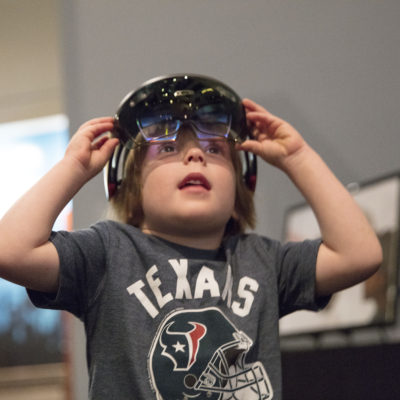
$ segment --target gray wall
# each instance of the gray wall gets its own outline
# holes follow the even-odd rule
[[[95,116],[112,114],[125,94],[149,78],[170,72],[193,72],[211,75],[228,83],[244,97],[250,97],[292,123],[329,164],[343,183],[366,180],[400,169],[399,148],[400,60],[399,49],[400,27],[400,3],[396,0],[338,0],[334,1],[308,0],[287,1],[197,0],[95,1],[71,0],[62,2],[62,16],[64,36],[64,60],[67,109],[73,131],[84,121]],[[289,206],[302,200],[282,172],[260,163],[256,201],[259,233],[281,237],[284,212]],[[102,177],[98,177],[81,191],[74,202],[75,228],[84,227],[102,217],[106,203],[104,199]],[[78,390],[84,398],[85,382]]]
[[[94,116],[112,114],[125,94],[149,78],[171,72],[193,72],[207,74],[224,80],[245,97],[250,97],[293,124],[324,158],[344,183],[368,179],[400,168],[399,146],[400,62],[399,46],[400,32],[400,3],[396,0],[375,1],[363,0],[323,2],[319,0],[282,1],[196,0],[96,1],[71,0],[62,4],[65,36],[65,60],[67,107],[73,131],[81,123]],[[287,206],[301,199],[282,173],[261,164],[257,192],[258,232],[280,237],[282,226],[282,216]],[[75,203],[75,225],[80,228],[98,219],[105,206],[102,183],[100,177],[78,196]]]

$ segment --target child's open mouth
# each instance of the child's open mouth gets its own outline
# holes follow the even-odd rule
[[[198,173],[192,173],[188,175],[179,183],[178,187],[180,190],[189,187],[200,187],[210,191],[211,187],[211,186],[209,182],[202,174]]]

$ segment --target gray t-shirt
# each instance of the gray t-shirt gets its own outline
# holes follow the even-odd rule
[[[191,398],[202,399],[281,399],[281,366],[279,344],[278,321],[281,316],[298,309],[316,310],[324,305],[325,300],[317,301],[315,297],[315,264],[320,241],[308,241],[283,245],[276,241],[253,234],[235,236],[228,239],[216,251],[200,250],[174,244],[153,236],[144,234],[136,227],[111,221],[104,221],[82,231],[53,233],[51,239],[58,251],[60,260],[60,284],[58,292],[53,296],[29,290],[29,296],[36,306],[70,311],[84,322],[87,340],[87,351],[91,399],[144,399],[187,400]]]

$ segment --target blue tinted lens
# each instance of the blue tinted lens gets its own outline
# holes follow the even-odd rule
[[[190,124],[196,131],[198,135],[214,136],[223,137],[228,137],[231,126],[231,115],[227,113],[223,105],[219,104],[208,104],[193,110],[189,110],[181,116],[173,115],[170,109],[156,110],[149,110],[138,117],[136,121],[139,129],[146,141],[157,140],[175,139],[178,131],[183,124]]]
[[[198,109],[194,115],[193,114],[192,120],[196,128],[201,132],[210,135],[227,137],[230,131],[231,123],[231,115],[227,113],[223,105],[215,104],[209,104],[211,105],[206,105]]]
[[[176,134],[179,129],[180,125],[180,121],[173,118],[170,114],[162,113],[155,114],[143,116],[137,119],[137,124],[142,134],[146,140],[156,140],[169,139]]]

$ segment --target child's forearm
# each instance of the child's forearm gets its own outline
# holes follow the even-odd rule
[[[56,290],[58,285],[59,259],[55,247],[48,241],[54,222],[61,211],[83,185],[100,171],[110,157],[118,141],[101,135],[113,128],[113,119],[109,117],[92,119],[81,126],[71,140],[63,160],[58,163],[9,210],[0,221],[0,277],[28,287],[34,289],[51,292]]]
[[[55,286],[58,272],[58,258],[54,248],[48,244],[49,237],[56,218],[65,206],[85,182],[84,176],[77,166],[70,160],[64,159],[54,167],[23,196],[14,205],[4,216],[0,221],[0,277],[4,278],[25,286],[46,290],[47,286]]]
[[[246,98],[243,102],[246,110],[246,115],[252,129],[253,139],[245,142],[239,147],[243,150],[251,151],[258,155],[271,164],[285,171],[294,183],[302,193],[312,208],[317,218],[322,235],[323,242],[318,253],[316,277],[317,293],[321,295],[326,295],[355,284],[366,278],[376,270],[382,260],[382,251],[378,240],[372,228],[352,197],[334,175],[315,151],[309,147],[297,130],[287,122],[274,115],[261,106]]]
[[[339,181],[316,152],[305,144],[301,150],[291,158],[286,160],[282,167],[304,196],[315,213],[321,231],[323,243],[317,262],[317,288],[320,294],[327,294],[359,282],[372,274],[380,264],[382,256],[380,244],[373,230],[364,214],[348,191]]]
[[[5,235],[9,238],[15,237],[15,242],[22,240],[27,243],[30,248],[38,247],[48,240],[52,228],[57,217],[65,206],[82,186],[85,182],[82,175],[72,161],[64,159],[58,163],[25,194],[13,206],[4,216],[0,221],[0,238],[3,240]]]

